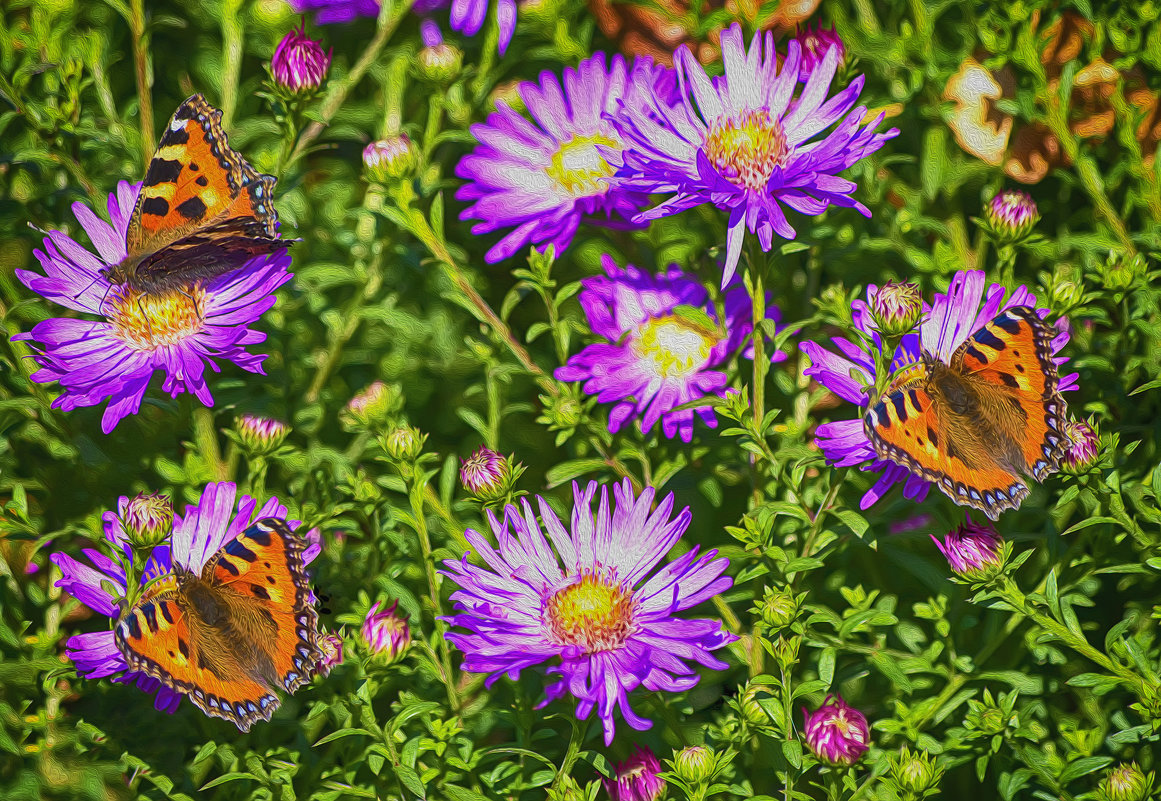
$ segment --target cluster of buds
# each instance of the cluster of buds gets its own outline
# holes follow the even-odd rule
[[[378,602],[370,609],[361,628],[362,641],[374,660],[383,665],[389,665],[399,661],[406,653],[410,646],[411,636],[407,616],[397,613],[397,600],[388,608],[380,610],[382,603]]]
[[[418,164],[418,154],[409,137],[401,133],[368,144],[363,152],[363,159],[365,175],[371,181],[384,184],[393,184],[411,176]]]
[[[930,536],[946,559],[953,572],[963,578],[974,581],[985,581],[992,577],[1001,569],[1003,562],[1003,538],[992,524],[975,523],[968,517],[965,523],[950,531],[942,542],[934,535]]]
[[[601,779],[611,801],[657,801],[665,787],[665,781],[659,776],[661,765],[655,754],[646,746],[638,745],[628,759],[614,764],[614,775],[612,779]]]
[[[291,96],[311,94],[319,88],[325,79],[331,63],[332,51],[324,51],[321,45],[307,37],[304,24],[298,28],[292,28],[279,43],[272,58],[270,67],[276,86]]]
[[[1008,189],[997,194],[985,206],[982,227],[998,245],[1014,245],[1028,239],[1040,217],[1037,205],[1029,194],[1021,190]]]
[[[851,707],[838,695],[827,696],[822,706],[812,713],[803,708],[805,741],[811,752],[820,760],[833,766],[848,766],[853,764],[869,749],[869,727],[866,717],[859,711]]]
[[[174,521],[174,511],[171,499],[165,494],[147,494],[141,493],[127,502],[121,512],[120,520],[130,544],[139,551],[147,551],[165,542],[171,534]]]
[[[384,427],[397,416],[402,407],[403,400],[399,385],[375,381],[351,398],[342,414],[342,421],[352,429],[376,430]]]
[[[236,441],[243,446],[248,456],[265,456],[275,452],[284,442],[290,430],[289,426],[277,420],[247,414],[235,419],[235,427]]]
[[[877,329],[885,337],[899,337],[913,330],[920,321],[923,314],[923,302],[919,287],[913,283],[889,281],[877,290],[871,304],[871,315]]]
[[[467,459],[461,460],[460,479],[464,489],[480,502],[490,503],[511,498],[516,481],[525,469],[521,464],[515,464],[512,456],[506,457],[482,445]]]

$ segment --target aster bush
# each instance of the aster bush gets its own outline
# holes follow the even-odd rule
[[[704,4],[675,0],[197,0],[11,4],[0,11],[0,436],[0,799],[299,799],[896,801],[1155,798],[1161,756],[1161,270],[1161,54],[1161,23],[1150,4],[941,4],[851,0]],[[259,517],[280,518],[306,539],[302,585],[319,616],[308,680],[247,732],[188,703],[181,687],[133,670],[113,631],[140,599],[197,570]],[[192,206],[175,199],[221,166],[166,146],[151,179],[183,186],[141,187],[174,108],[196,91],[218,110],[230,143],[256,172],[273,176],[278,241],[222,273]],[[184,273],[136,283],[115,281],[137,202],[181,216]],[[1026,444],[1052,464],[1024,464],[1018,501],[988,517],[939,490],[939,471],[952,460],[1016,471]],[[1043,322],[1042,363],[991,324],[1003,311]],[[231,644],[248,640],[205,598],[184,608]],[[920,467],[877,444],[890,420],[926,454]],[[1002,362],[988,395],[959,365]],[[1036,398],[1021,388],[1054,366],[1060,392]],[[270,666],[241,650],[241,672],[266,682]],[[920,391],[946,404],[923,418]],[[256,227],[225,228],[240,248]]]

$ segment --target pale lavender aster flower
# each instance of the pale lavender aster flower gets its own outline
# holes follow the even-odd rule
[[[468,631],[448,633],[447,638],[465,654],[464,671],[489,673],[488,687],[502,675],[516,679],[521,670],[553,660],[547,671],[560,677],[548,687],[540,707],[568,693],[577,699],[576,716],[585,720],[595,709],[602,722],[606,745],[614,739],[614,711],[619,707],[624,720],[634,729],[647,729],[652,723],[633,713],[627,695],[641,684],[653,691],[680,692],[694,687],[700,678],[690,661],[718,670],[728,666],[710,653],[737,639],[716,620],[679,618],[674,614],[695,606],[730,588],[733,580],[723,574],[729,562],[712,550],[699,557],[697,545],[649,576],[691,524],[688,506],[672,518],[674,499],[670,493],[652,510],[655,490],[647,486],[637,498],[628,479],[613,487],[613,506],[603,485],[596,514],[591,507],[599,486],[594,481],[582,490],[575,482],[570,532],[543,498],[536,499],[547,540],[528,500],[505,508],[503,522],[489,510],[488,519],[497,544],[493,546],[484,535],[470,529],[464,534],[485,565],[471,564],[468,553],[459,561],[447,560],[445,574],[461,587],[451,597],[457,611],[447,622]]]
[[[854,105],[865,81],[862,75],[830,99],[826,97],[839,62],[839,49],[831,47],[796,97],[802,54],[799,44],[792,40],[780,72],[772,33],[756,34],[747,53],[740,26],[734,25],[720,35],[725,76],[711,80],[686,45],[679,48],[675,59],[681,93],[677,105],[641,91],[610,116],[624,144],[620,148],[602,148],[608,163],[618,169],[612,184],[621,191],[670,194],[665,202],[633,218],[641,223],[710,203],[729,213],[722,286],[727,284],[736,269],[746,229],[757,234],[762,250],[770,251],[774,234],[790,240],[797,236],[782,209],[783,204],[803,214],[819,215],[831,205],[854,208],[867,217],[871,212],[850,195],[858,187],[837,174],[879,149],[899,131],[874,132],[884,115],[863,127],[866,107]],[[823,140],[815,138],[831,126],[836,126]]]
[[[953,572],[960,576],[971,577],[979,575],[983,571],[1000,566],[1001,562],[1003,539],[994,526],[987,523],[975,523],[967,515],[966,522],[949,532],[941,542],[935,535],[929,535],[946,558]]]
[[[332,51],[324,51],[321,45],[307,37],[304,24],[298,28],[292,28],[278,44],[271,61],[271,70],[277,84],[294,92],[318,88],[325,78],[330,66]]]
[[[864,344],[836,336],[831,341],[839,353],[834,353],[811,341],[802,342],[801,348],[812,364],[803,372],[843,399],[859,406],[860,412],[856,418],[827,423],[818,427],[815,440],[831,465],[841,467],[854,466],[881,473],[880,478],[863,497],[860,507],[865,510],[875,503],[897,482],[905,481],[903,495],[921,502],[932,484],[893,461],[879,459],[864,430],[863,415],[871,403],[868,393],[875,383],[875,360]],[[926,304],[918,331],[903,337],[891,360],[891,373],[919,362],[921,350],[946,363],[961,344],[1004,310],[1018,306],[1035,308],[1036,297],[1021,284],[1009,297],[1001,284],[987,285],[983,271],[959,271],[952,278],[947,293],[936,293],[930,308]],[[871,339],[874,348],[882,350],[882,343],[874,324],[869,304],[874,304],[879,288],[872,284],[867,290],[867,301],[855,300],[852,309],[853,325]],[[1067,321],[1062,318],[1055,323],[1059,334],[1051,341],[1054,355],[1069,341]],[[1069,391],[1077,389],[1077,373],[1061,376],[1059,391]],[[1067,363],[1067,357],[1055,356],[1057,366]],[[1043,308],[1036,311],[1042,319],[1050,310]]]
[[[724,298],[724,320],[716,320],[717,312],[704,286],[675,267],[660,275],[647,274],[630,265],[620,269],[607,254],[601,260],[606,274],[584,279],[579,299],[593,333],[604,341],[589,345],[554,372],[560,381],[584,381],[584,392],[596,395],[601,403],[616,402],[609,416],[608,429],[615,434],[630,419],[638,418],[643,432],[648,433],[660,419],[664,436],[691,442],[695,413],[711,428],[718,424],[711,406],[677,410],[679,406],[712,395],[724,395],[728,376],[718,368],[734,355],[752,331],[752,306],[748,294],[739,286],[727,291]],[[778,309],[770,304],[767,318],[778,321]],[[771,361],[781,361],[787,355],[777,351]]]
[[[804,720],[804,738],[812,753],[821,760],[829,764],[849,766],[853,764],[869,749],[869,729],[866,717],[859,711],[847,705],[840,695],[827,696],[823,705],[812,713],[803,708]]]
[[[623,225],[648,201],[644,195],[610,188],[609,179],[613,172],[597,146],[616,151],[623,145],[606,116],[625,93],[629,73],[622,55],[614,55],[606,68],[606,56],[601,52],[564,71],[561,82],[550,71],[541,73],[539,85],[525,81],[517,89],[532,121],[504,104],[483,123],[470,126],[479,146],[457,164],[456,174],[468,182],[457,191],[456,198],[470,203],[460,218],[481,220],[471,228],[475,236],[513,228],[486,253],[486,262],[493,263],[508,258],[530,244],[542,250],[553,244],[557,256],[567,248],[583,218],[598,214],[606,223]]]
[[[814,28],[808,23],[805,28],[798,31],[794,40],[798,43],[801,53],[801,61],[799,67],[799,81],[806,82],[815,69],[822,63],[827,53],[832,49],[837,51],[837,64],[841,67],[845,60],[846,53],[844,43],[833,27],[829,30],[823,28],[819,21]]]
[[[381,662],[389,664],[399,660],[406,652],[410,645],[411,637],[407,616],[397,612],[398,601],[394,601],[391,606],[380,610],[383,602],[378,602],[369,610],[361,629],[362,638],[369,652]]]
[[[611,801],[656,801],[664,790],[665,782],[659,775],[661,768],[659,760],[648,746],[638,745],[627,760],[614,764],[614,777],[610,779],[602,778],[602,782]]]
[[[14,335],[13,339],[36,341],[38,370],[30,377],[38,383],[59,382],[63,391],[51,404],[66,411],[109,401],[100,423],[107,434],[126,416],[137,412],[154,373],[160,370],[165,376],[161,389],[173,396],[189,390],[207,407],[214,403],[205,377],[206,366],[218,373],[217,359],[229,360],[248,372],[262,374],[263,355],[250,354],[247,347],[265,341],[266,335],[248,327],[276,302],[273,291],[291,278],[286,250],[252,259],[239,269],[209,281],[180,289],[144,295],[122,286],[112,286],[102,272],[126,258],[126,230],[141,186],[122,181],[107,203],[111,224],[101,219],[80,201],[71,208],[98,253],[94,254],[60,231],[50,231],[41,250],[33,251],[46,274],[17,269],[17,277],[33,291],[58,304],[80,312],[101,316],[101,321],[58,317],[40,322],[28,333]]]
[[[142,583],[170,573],[176,564],[198,574],[209,558],[227,543],[233,540],[256,520],[268,517],[286,518],[287,509],[273,496],[255,513],[258,503],[247,495],[237,499],[236,485],[230,482],[207,484],[197,505],[187,506],[184,516],[174,513],[170,541],[154,547],[143,569]],[[115,620],[119,617],[118,604],[127,590],[124,569],[98,549],[81,549],[90,565],[59,552],[49,558],[63,573],[56,585],[94,611]],[[131,671],[115,643],[113,630],[106,630],[71,636],[66,643],[66,655],[73,661],[78,675],[88,678],[112,677],[117,682],[133,683],[147,693],[157,692],[155,708],[172,713],[177,709],[181,696],[146,675]],[[122,523],[128,516],[130,498],[123,496],[119,499],[117,512],[107,511],[102,516],[106,540],[123,554],[130,565],[135,557]],[[321,550],[315,531],[306,536],[310,546],[302,553],[305,564],[311,562]],[[299,521],[288,521],[293,527]]]

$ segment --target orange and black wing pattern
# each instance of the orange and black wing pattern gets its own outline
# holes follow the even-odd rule
[[[239,664],[219,631],[202,620],[171,576],[124,613],[114,630],[114,641],[131,669],[155,678],[171,689],[187,694],[191,701],[208,715],[228,719],[246,732],[256,720],[268,720],[279,705],[279,700],[264,683],[254,678],[244,665]]]
[[[1067,406],[1059,391],[1059,377],[1050,346],[1055,332],[1028,307],[1014,307],[1001,313],[960,346],[951,359],[951,367],[975,379],[986,382],[1022,409],[1022,424],[1010,433],[1019,446],[1028,472],[1039,482],[1059,469],[1060,461],[1070,443],[1065,433]]]
[[[277,215],[273,204],[274,176],[259,173],[236,151],[231,148],[221,124],[221,114],[198,93],[181,104],[167,126],[146,175],[128,227],[126,244],[130,258],[139,259],[133,280],[143,289],[177,286],[194,280],[210,278],[232,271],[255,256],[281,249],[292,241],[277,238]]]
[[[236,627],[244,636],[262,648],[269,657],[274,673],[267,678],[290,693],[309,681],[317,664],[324,657],[318,646],[317,616],[303,561],[304,543],[282,519],[266,518],[256,522],[214,555],[202,570],[202,581],[223,589]]]

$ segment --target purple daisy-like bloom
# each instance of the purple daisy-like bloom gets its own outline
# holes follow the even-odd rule
[[[854,419],[828,423],[818,426],[815,440],[832,466],[845,467],[859,465],[860,469],[881,472],[880,478],[863,497],[860,507],[865,510],[875,503],[897,482],[905,481],[903,495],[918,502],[925,498],[931,483],[890,460],[880,460],[865,433],[862,416],[871,403],[869,392],[875,383],[875,359],[863,344],[839,336],[831,339],[839,355],[810,340],[800,346],[812,363],[804,372],[844,400],[856,404],[861,414]],[[1001,284],[992,284],[985,289],[985,274],[981,271],[959,271],[952,277],[947,293],[936,293],[932,305],[924,304],[924,313],[917,332],[903,336],[891,359],[891,373],[920,361],[921,350],[947,364],[960,345],[1002,311],[1017,306],[1035,308],[1036,297],[1021,284],[1009,297]],[[872,284],[867,290],[867,301],[857,300],[852,305],[852,317],[855,327],[868,336],[881,353],[882,343],[873,321],[871,309],[880,288]],[[1069,340],[1067,321],[1062,318],[1055,323],[1059,333],[1052,341],[1052,351],[1055,355]],[[1077,373],[1061,377],[1059,391],[1069,391],[1077,389]],[[1055,356],[1057,367],[1067,362],[1067,357]],[[1041,318],[1048,316],[1049,309],[1036,309]]]
[[[548,687],[540,708],[567,692],[577,699],[576,715],[585,720],[595,709],[603,724],[605,744],[613,742],[615,709],[620,708],[623,718],[633,729],[644,730],[652,723],[633,713],[626,695],[640,685],[655,691],[685,691],[696,685],[700,677],[689,661],[718,670],[728,666],[710,653],[737,639],[713,619],[683,619],[675,615],[732,587],[732,579],[723,574],[729,562],[712,550],[699,557],[697,546],[649,576],[691,524],[688,506],[672,518],[674,498],[670,493],[651,513],[655,490],[647,487],[637,498],[628,479],[613,487],[614,502],[610,509],[607,486],[602,486],[596,514],[591,507],[599,485],[592,481],[583,491],[575,482],[571,530],[567,530],[547,502],[537,497],[546,539],[529,501],[506,507],[502,523],[490,510],[488,518],[497,546],[472,529],[464,534],[486,566],[448,559],[446,574],[461,587],[451,597],[458,611],[447,621],[468,631],[446,635],[465,655],[463,670],[489,673],[488,687],[504,673],[515,680],[523,669],[558,659],[547,671],[560,677]]]
[[[172,397],[189,390],[207,407],[214,403],[204,374],[207,365],[215,372],[221,371],[215,359],[229,360],[248,372],[262,374],[263,355],[250,354],[247,347],[265,341],[266,335],[248,327],[276,302],[272,293],[293,276],[288,270],[290,258],[285,250],[252,259],[241,268],[207,282],[148,295],[123,287],[113,287],[101,272],[126,258],[126,233],[141,184],[120,183],[108,200],[109,224],[80,202],[72,204],[73,211],[98,253],[94,254],[60,231],[50,231],[41,250],[33,251],[46,274],[17,269],[16,275],[29,289],[62,306],[105,318],[100,321],[58,317],[38,323],[31,331],[12,338],[38,342],[35,358],[40,368],[30,377],[38,383],[59,382],[63,391],[52,404],[66,411],[110,400],[102,417],[102,430],[108,434],[123,417],[137,412],[154,373],[159,370],[166,375],[162,387]]]
[[[796,96],[802,53],[798,42],[791,41],[780,71],[772,33],[756,34],[747,53],[740,26],[734,25],[720,35],[725,76],[711,80],[686,45],[679,48],[675,59],[680,91],[676,105],[642,91],[633,97],[641,102],[623,102],[611,118],[624,143],[623,150],[605,149],[608,162],[618,168],[612,183],[623,191],[669,194],[671,198],[633,218],[643,222],[675,214],[708,202],[729,213],[723,287],[735,272],[746,230],[757,234],[763,251],[770,251],[774,234],[792,240],[796,234],[782,209],[783,204],[803,214],[819,215],[831,205],[854,208],[869,218],[870,211],[851,196],[857,185],[836,175],[877,150],[899,130],[874,133],[884,115],[864,127],[865,106],[854,107],[865,80],[861,75],[832,98],[826,98],[840,59],[840,49],[831,46]],[[814,138],[832,125],[837,125],[823,140]]]
[[[841,37],[837,33],[834,28],[824,29],[820,21],[813,29],[809,23],[796,33],[795,40],[799,45],[801,52],[801,60],[799,68],[799,80],[803,82],[807,81],[814,70],[823,60],[827,52],[835,48],[838,52],[837,62],[840,67],[845,59],[845,47]]]
[[[228,482],[207,484],[197,505],[187,507],[184,516],[174,513],[172,540],[152,549],[142,575],[142,584],[171,572],[176,563],[198,574],[209,558],[258,519],[266,517],[286,518],[287,510],[274,496],[255,514],[256,500],[246,495],[237,500],[236,484]],[[86,564],[58,551],[49,558],[63,573],[56,585],[94,611],[114,619],[118,617],[118,603],[126,591],[126,578],[123,566],[96,549],[81,549],[91,564]],[[157,692],[155,708],[172,713],[176,710],[181,696],[151,677],[128,669],[128,665],[115,643],[113,630],[73,635],[66,643],[66,654],[74,663],[78,675],[88,678],[114,677],[117,682],[133,683],[147,693]],[[131,498],[121,496],[117,512],[107,511],[102,516],[105,539],[123,554],[123,559],[130,564],[135,557],[122,521],[129,517]],[[309,545],[302,555],[305,563],[312,561],[322,550],[316,528],[306,535]],[[288,521],[293,526],[299,521]]]
[[[609,416],[609,430],[615,434],[630,418],[639,417],[641,429],[647,434],[660,419],[664,437],[692,441],[695,412],[711,428],[718,425],[712,406],[675,410],[679,406],[707,396],[724,394],[728,376],[716,368],[737,352],[752,330],[752,305],[745,290],[736,286],[724,296],[724,321],[716,321],[717,312],[704,286],[675,267],[656,277],[629,265],[621,270],[607,254],[601,259],[606,274],[585,279],[579,299],[593,333],[605,341],[589,345],[554,372],[561,381],[584,381],[584,392],[596,395],[601,403],[617,402]],[[777,321],[780,317],[776,307],[768,307],[767,318]],[[783,360],[786,354],[777,352],[771,361]]]
[[[471,230],[476,235],[514,228],[485,254],[489,264],[506,259],[530,243],[543,248],[551,244],[558,255],[568,247],[583,217],[602,214],[608,223],[624,225],[647,201],[644,195],[612,188],[608,182],[613,172],[597,147],[618,150],[623,144],[606,117],[625,93],[629,74],[622,56],[614,54],[607,68],[603,52],[581,62],[576,69],[565,68],[562,83],[551,72],[542,72],[539,85],[524,81],[517,90],[533,121],[504,104],[483,123],[470,127],[479,147],[459,161],[455,173],[468,182],[457,191],[457,199],[472,202],[459,217],[480,220]]]

